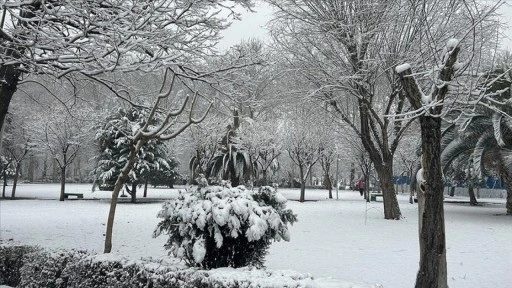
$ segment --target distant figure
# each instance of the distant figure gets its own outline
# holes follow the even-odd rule
[[[363,178],[362,178],[357,182],[356,187],[359,191],[361,196],[363,196],[364,191],[365,187],[365,182]]]

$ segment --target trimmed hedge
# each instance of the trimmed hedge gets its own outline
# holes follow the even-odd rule
[[[119,288],[124,287],[173,288],[242,288],[287,287],[291,288],[306,287],[318,287],[310,276],[292,272],[275,272],[248,268],[238,269],[229,268],[207,271],[170,264],[166,262],[148,259],[134,261],[127,258],[111,254],[92,255],[82,251],[66,250],[55,251],[29,246],[0,246],[0,285],[6,285],[14,287],[64,287],[75,288],[92,287],[96,288],[109,287]]]

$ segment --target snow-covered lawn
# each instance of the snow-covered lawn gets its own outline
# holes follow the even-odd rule
[[[307,190],[306,195],[307,202],[288,201],[288,205],[298,216],[299,221],[291,229],[291,241],[274,243],[266,259],[267,268],[275,270],[293,270],[303,273],[310,273],[316,278],[322,278],[319,283],[341,283],[345,281],[363,285],[379,283],[388,288],[414,287],[419,258],[417,232],[417,206],[409,204],[407,195],[398,195],[401,210],[404,217],[401,221],[383,220],[382,202],[365,203],[358,192],[339,191],[339,200],[328,200],[326,190]],[[55,184],[20,184],[16,193],[17,197],[38,199],[0,200],[0,239],[5,243],[13,239],[16,243],[35,244],[50,248],[74,248],[102,252],[106,221],[109,207],[110,192],[98,191],[91,193],[91,185],[67,184],[67,193],[84,193],[84,199],[58,202],[59,186]],[[512,266],[512,217],[505,216],[504,199],[480,199],[484,206],[474,207],[459,203],[445,203],[449,286],[453,288],[478,287],[508,287],[512,281],[510,270]],[[155,218],[163,200],[177,196],[177,189],[149,189],[147,199],[139,198],[144,203],[130,204],[128,198],[123,198],[117,209],[113,240],[113,252],[134,257],[168,257],[163,247],[166,240],[165,236],[154,239],[150,236],[159,219]],[[280,189],[281,193],[290,200],[297,200],[300,192],[295,189]],[[327,280],[330,278],[343,280],[339,282]],[[11,185],[6,192],[9,197]]]

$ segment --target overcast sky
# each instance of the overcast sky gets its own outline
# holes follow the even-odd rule
[[[264,27],[266,23],[272,16],[272,9],[266,4],[262,2],[257,2],[255,9],[255,13],[248,12],[243,10],[239,10],[242,14],[242,20],[234,22],[224,33],[224,39],[219,44],[219,49],[224,50],[239,43],[243,40],[247,40],[253,38],[258,38],[264,41],[270,39]],[[509,27],[505,32],[506,38],[502,44],[502,48],[512,50],[512,0],[506,0],[507,4],[502,6],[499,11],[503,16],[503,22],[506,22]]]

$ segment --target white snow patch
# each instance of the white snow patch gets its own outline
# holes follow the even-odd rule
[[[447,40],[446,46],[448,50],[449,51],[453,50],[459,43],[459,40],[455,38],[454,38]]]
[[[206,254],[205,244],[204,239],[199,239],[201,240],[196,241],[193,246],[193,253],[194,261],[197,263],[201,263],[203,260]]]
[[[421,101],[424,105],[428,105],[429,104],[432,102],[432,96],[431,94],[427,95],[426,95],[423,93],[421,93]]]
[[[287,201],[287,200],[281,193],[277,192],[276,195],[276,199],[278,203],[286,203]]]
[[[280,188],[280,193],[289,200],[288,205],[298,216],[299,221],[289,228],[293,238],[291,242],[276,242],[271,245],[265,263],[268,269],[274,273],[282,269],[291,269],[301,273],[310,273],[318,287],[380,287],[374,283],[381,283],[383,287],[406,288],[414,286],[419,260],[419,250],[417,230],[418,217],[417,204],[409,204],[409,195],[406,187],[403,195],[400,188],[397,197],[403,217],[400,221],[383,220],[383,202],[366,203],[357,191],[340,190],[339,200],[326,199],[329,191],[320,189],[306,190],[306,200],[317,200],[298,203],[299,189]],[[0,240],[6,243],[17,243],[47,247],[85,250],[102,253],[109,199],[112,192],[104,191],[91,192],[91,185],[79,184],[66,184],[67,192],[84,193],[84,199],[59,201],[59,184],[39,184],[19,183],[16,192],[17,197],[38,199],[0,200]],[[509,267],[512,253],[510,238],[512,231],[511,218],[504,216],[506,191],[495,189],[500,198],[479,198],[480,206],[471,208],[468,197],[446,197],[445,207],[448,283],[451,288],[482,287],[503,287],[510,283],[510,272],[502,267]],[[116,212],[113,240],[113,252],[135,258],[150,257],[164,261],[173,261],[175,266],[185,270],[183,263],[170,256],[164,248],[167,237],[152,238],[152,232],[159,221],[154,215],[161,210],[164,200],[178,197],[178,189],[149,188],[147,198],[155,202],[135,205],[120,204]],[[12,185],[8,185],[6,191],[7,196],[11,194]],[[210,274],[216,274],[218,270],[211,270]],[[139,200],[144,200],[140,191]]]
[[[411,65],[409,63],[406,63],[396,66],[395,71],[396,69],[396,73],[400,74],[401,73],[408,69],[411,69]]]

